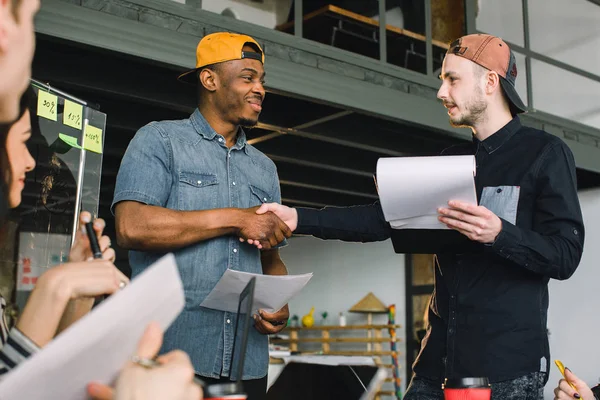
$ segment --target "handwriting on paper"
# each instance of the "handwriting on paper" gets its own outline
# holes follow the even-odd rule
[[[85,128],[84,136],[83,140],[82,147],[86,150],[94,152],[101,154],[102,152],[102,130],[98,128],[94,127],[88,124]]]
[[[68,100],[65,100],[64,106],[63,117],[63,124],[72,127],[76,129],[81,130],[82,126],[82,122],[83,106]]]
[[[45,91],[39,90],[38,94],[37,115],[46,118],[50,120],[57,121],[57,116],[58,100],[57,96]]]

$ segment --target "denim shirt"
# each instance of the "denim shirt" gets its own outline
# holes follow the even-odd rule
[[[227,149],[225,139],[211,128],[197,108],[188,120],[153,122],[141,128],[129,144],[119,169],[112,209],[119,202],[128,200],[183,211],[233,207],[244,208],[256,206],[266,202],[281,202],[281,197],[276,167],[270,159],[247,143],[245,133],[240,129],[236,143],[231,149]],[[185,291],[186,307],[165,334],[161,353],[179,348],[189,354],[197,374],[213,378],[229,375],[234,335],[235,314],[200,307],[201,303],[228,268],[253,273],[262,273],[260,251],[253,246],[241,243],[237,236],[222,236],[185,247],[174,252]],[[251,327],[248,340],[243,379],[256,379],[266,376],[268,365],[268,338]],[[133,278],[149,266],[164,254],[154,252],[130,251],[129,257]]]

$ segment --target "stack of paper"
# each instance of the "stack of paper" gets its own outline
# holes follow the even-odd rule
[[[467,156],[410,157],[388,158],[380,158],[377,165],[377,184],[379,196],[386,221],[395,229],[447,229],[446,225],[439,222],[437,208],[442,207],[448,207],[448,201],[455,200],[477,204],[476,192],[474,178],[476,171],[475,156]]]

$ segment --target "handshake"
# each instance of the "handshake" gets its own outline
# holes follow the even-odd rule
[[[241,242],[246,242],[257,247],[259,249],[269,249],[275,246],[291,236],[293,231],[296,229],[298,221],[297,211],[293,208],[288,207],[277,203],[266,203],[258,207],[254,207],[243,210],[244,214],[237,233]]]

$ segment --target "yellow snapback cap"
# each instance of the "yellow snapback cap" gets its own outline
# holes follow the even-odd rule
[[[196,73],[198,70],[208,65],[234,60],[238,60],[248,58],[255,59],[264,64],[264,53],[261,47],[256,40],[247,35],[225,32],[216,32],[208,35],[201,39],[196,50],[196,68],[185,72],[178,76],[178,80],[182,82],[193,84],[197,83]],[[247,44],[252,44],[258,48],[260,52],[253,52],[243,51],[243,47]]]

